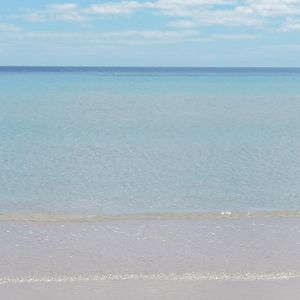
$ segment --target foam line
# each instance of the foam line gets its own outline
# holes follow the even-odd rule
[[[300,279],[300,272],[289,272],[267,273],[200,273],[195,272],[191,273],[163,273],[133,274],[104,274],[82,275],[61,275],[45,276],[37,277],[39,276],[27,277],[4,277],[0,278],[0,285],[9,284],[36,283],[77,283],[92,282],[115,281],[188,281],[262,281],[279,280]]]

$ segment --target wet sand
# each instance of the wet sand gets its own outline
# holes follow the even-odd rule
[[[93,283],[82,283],[64,284],[54,283],[24,284],[9,286],[1,286],[0,288],[2,299],[11,300],[37,299],[54,300],[62,299],[67,300],[88,300],[101,299],[110,300],[123,299],[138,300],[143,299],[148,300],[157,299],[172,300],[176,299],[203,300],[230,300],[234,299],[253,300],[264,300],[268,299],[277,300],[295,300],[299,299],[300,289],[300,280],[291,280],[287,281],[280,281],[262,282],[258,281],[252,282],[177,282],[143,281],[137,282],[121,281]]]
[[[200,218],[185,219],[131,220],[92,222],[57,222],[0,221],[0,294],[7,299],[125,299],[290,299],[298,299],[300,289],[300,217],[286,217]]]

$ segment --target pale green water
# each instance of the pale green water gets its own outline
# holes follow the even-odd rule
[[[0,68],[0,213],[82,213],[105,214],[194,212],[300,210],[300,70],[278,69],[129,69],[31,69]]]

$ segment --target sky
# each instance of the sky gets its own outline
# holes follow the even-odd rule
[[[157,66],[240,67],[244,66],[255,67],[300,67],[300,0],[147,0],[143,1],[97,0],[52,1],[48,0],[0,0],[0,65],[63,66]]]

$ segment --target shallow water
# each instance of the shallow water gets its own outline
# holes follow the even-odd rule
[[[300,228],[299,217],[277,217],[269,218],[256,218],[228,219],[151,220],[137,220],[97,222],[26,222],[22,221],[16,222],[5,221],[0,222],[0,238],[1,242],[0,253],[0,284],[44,282],[73,282],[123,280],[204,280],[232,280],[244,281],[300,278]]]
[[[285,211],[300,210],[300,69],[174,69],[66,68],[0,68],[0,213],[39,214],[47,213],[112,215],[121,214],[174,213],[236,211]]]

